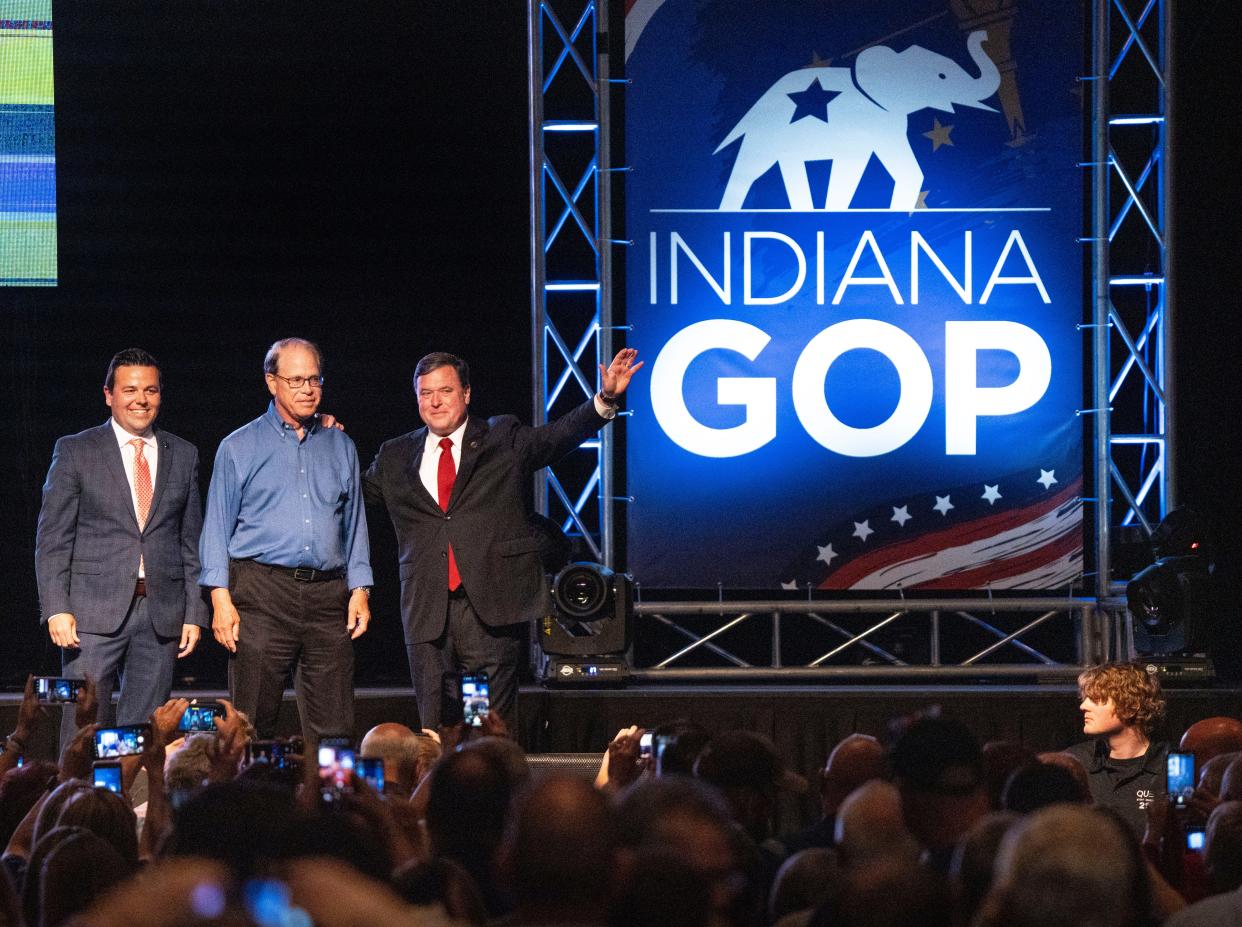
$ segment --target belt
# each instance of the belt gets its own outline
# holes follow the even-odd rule
[[[269,571],[286,575],[297,581],[311,583],[342,579],[346,572],[340,568],[328,570],[319,570],[308,567],[300,567],[292,568],[276,565],[259,563],[255,561],[257,565]]]
[[[146,589],[145,578],[139,577],[136,582],[134,593],[134,597],[145,597],[147,593]]]

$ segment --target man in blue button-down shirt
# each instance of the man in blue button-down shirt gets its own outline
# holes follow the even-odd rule
[[[265,381],[273,399],[266,413],[223,439],[216,455],[200,546],[200,585],[211,588],[214,638],[230,651],[230,692],[236,707],[250,716],[261,738],[273,737],[287,674],[292,668],[304,733],[310,739],[354,732],[352,640],[365,632],[370,619],[368,599],[372,579],[365,512],[362,500],[357,453],[352,440],[336,429],[322,427],[316,416],[322,395],[321,355],[315,344],[296,337],[275,342],[264,360]]]

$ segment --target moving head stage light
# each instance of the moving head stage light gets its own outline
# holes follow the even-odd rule
[[[543,654],[549,658],[543,674],[544,682],[551,684],[621,684],[628,677],[629,667],[625,654],[629,647],[633,606],[632,583],[629,577],[595,563],[575,562],[562,569],[552,582],[552,609],[540,622],[539,641]]]

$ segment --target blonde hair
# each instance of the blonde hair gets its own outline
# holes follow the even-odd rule
[[[1101,704],[1112,701],[1117,718],[1127,726],[1137,728],[1148,736],[1164,713],[1165,703],[1157,677],[1133,662],[1101,665],[1086,669],[1078,678],[1079,695]]]

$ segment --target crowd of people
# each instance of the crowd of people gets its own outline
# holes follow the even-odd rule
[[[595,779],[535,769],[495,712],[476,733],[459,726],[419,731],[388,722],[369,731],[353,752],[380,760],[383,780],[327,762],[343,755],[334,746],[256,742],[248,718],[224,701],[213,731],[183,734],[177,729],[190,703],[174,698],[155,711],[140,753],[122,758],[119,790],[95,785],[96,693],[89,683],[78,696],[76,733],[55,763],[25,755],[44,710],[30,684],[0,760],[0,927],[172,925],[679,925],[711,927],[874,927],[908,925],[1191,927],[1242,923],[1242,723],[1224,717],[1197,722],[1181,740],[1201,769],[1196,788],[1170,803],[1162,779],[1168,745],[1155,738],[1163,703],[1157,682],[1136,666],[1114,665],[1089,669],[1080,679],[1086,744],[1042,755],[1015,741],[980,744],[967,726],[934,710],[895,720],[883,738],[854,733],[834,746],[813,784],[789,768],[769,739],[749,731],[711,731],[687,719],[646,731],[627,727],[608,746]],[[821,813],[801,830],[780,834],[773,826],[778,797],[817,788]]]

